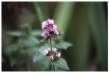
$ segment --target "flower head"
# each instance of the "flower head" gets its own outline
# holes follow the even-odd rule
[[[61,52],[57,51],[57,49],[55,48],[50,49],[52,48],[50,48],[48,48],[41,52],[43,55],[47,56],[53,61],[54,61],[60,58],[61,56]]]
[[[45,38],[45,39],[49,37],[50,36],[55,36],[59,35],[59,31],[58,30],[57,25],[55,25],[54,20],[50,19],[47,20],[42,22],[42,28],[43,32],[42,32],[41,36]]]

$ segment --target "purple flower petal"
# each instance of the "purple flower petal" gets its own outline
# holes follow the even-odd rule
[[[46,39],[49,35],[49,33],[45,31],[43,31],[41,35],[43,37]]]
[[[42,24],[42,29],[46,29],[44,28],[48,25],[47,21],[43,21]]]
[[[58,30],[57,25],[55,25],[54,20],[50,19],[47,20],[42,22],[42,27],[43,33],[41,35],[45,38],[46,38],[51,35],[54,36],[55,35],[59,35],[59,31]]]

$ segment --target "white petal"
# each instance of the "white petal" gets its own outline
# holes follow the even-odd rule
[[[57,57],[61,57],[61,54],[62,53],[58,52]]]

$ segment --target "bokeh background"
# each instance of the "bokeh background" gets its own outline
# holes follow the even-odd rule
[[[71,71],[107,71],[108,69],[108,23],[107,25],[108,19],[108,7],[107,2],[2,2],[2,70],[5,71],[14,71],[15,69],[16,68],[12,66],[10,62],[10,56],[7,55],[5,51],[8,49],[5,49],[9,44],[16,41],[16,38],[8,36],[4,33],[7,31],[10,31],[19,30],[19,27],[23,25],[20,24],[23,24],[28,23],[32,28],[33,29],[41,29],[41,22],[49,18],[54,19],[56,24],[57,24],[60,29],[60,30],[64,32],[64,35],[62,36],[63,40],[71,42],[74,45],[67,50],[62,51],[63,53],[63,55],[67,62]],[[26,66],[22,65],[18,67],[21,68],[16,70],[19,70],[30,71],[37,70],[36,67],[31,64],[29,63],[31,62],[26,62],[28,63]],[[17,54],[19,55],[20,58],[21,56],[21,54]],[[29,57],[24,57],[27,58]]]

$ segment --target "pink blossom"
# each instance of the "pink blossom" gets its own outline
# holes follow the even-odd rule
[[[45,39],[48,38],[49,34],[49,32],[43,31],[41,35],[41,36],[45,38]]]
[[[43,36],[41,37],[48,38],[50,36],[55,36],[59,35],[59,31],[58,30],[57,25],[55,25],[54,20],[50,19],[47,20],[42,22],[42,29],[43,31],[41,35]]]
[[[49,25],[54,25],[54,20],[50,19],[47,20],[42,22],[42,29],[48,28],[46,27]]]

